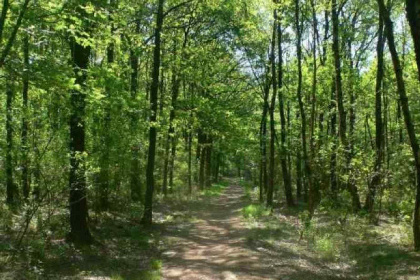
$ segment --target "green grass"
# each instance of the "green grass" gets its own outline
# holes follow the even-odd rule
[[[259,218],[263,216],[268,216],[270,213],[270,211],[268,210],[263,206],[259,204],[250,204],[242,209],[242,213],[245,218]]]
[[[204,190],[200,193],[202,196],[209,197],[217,197],[221,195],[225,189],[229,184],[230,183],[226,181],[222,181],[222,182],[215,184],[211,184],[213,185],[209,188]]]

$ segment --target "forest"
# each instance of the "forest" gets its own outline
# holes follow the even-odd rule
[[[34,0],[1,0],[0,24],[0,279],[38,279],[171,280],[367,279],[420,279],[420,0]]]

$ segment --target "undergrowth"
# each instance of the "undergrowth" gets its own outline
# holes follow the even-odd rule
[[[285,251],[299,258],[315,264],[321,263],[334,273],[347,275],[351,279],[398,279],[420,279],[420,254],[412,252],[412,236],[410,223],[404,220],[397,221],[391,216],[382,215],[378,225],[373,225],[367,216],[357,215],[340,208],[320,207],[311,220],[304,204],[292,209],[284,207],[275,208],[272,214],[262,205],[257,203],[252,203],[242,209],[242,214],[246,221],[249,232],[247,239],[250,244],[258,249],[264,248],[274,257],[277,253],[279,259],[284,258]],[[258,195],[250,188],[244,188],[252,195],[253,201],[257,200]]]

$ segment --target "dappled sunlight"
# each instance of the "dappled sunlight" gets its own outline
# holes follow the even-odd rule
[[[276,243],[276,247],[264,242],[258,243],[252,236],[266,235],[270,229],[260,228],[248,228],[242,217],[242,210],[249,202],[243,195],[243,189],[236,185],[229,187],[220,197],[216,197],[211,200],[203,200],[189,209],[191,215],[197,218],[188,231],[175,231],[164,230],[163,234],[168,248],[163,254],[164,266],[162,271],[163,279],[174,280],[183,280],[206,279],[212,280],[227,279],[261,280],[266,279],[342,279],[336,272],[309,255],[303,254],[293,249],[297,244],[286,241],[295,233],[290,227],[279,228],[268,234],[274,234],[277,239],[285,238],[284,242]]]

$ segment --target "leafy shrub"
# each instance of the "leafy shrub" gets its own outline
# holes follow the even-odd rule
[[[259,204],[250,204],[242,209],[242,213],[245,218],[258,218],[260,217],[269,215],[269,210],[265,209],[265,207]]]

